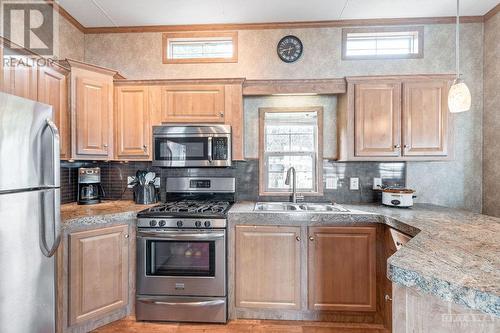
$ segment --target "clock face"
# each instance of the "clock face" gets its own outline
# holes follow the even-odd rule
[[[299,38],[295,36],[290,35],[282,38],[279,42],[277,48],[277,52],[281,60],[288,63],[294,62],[299,59],[301,55],[303,50],[303,46]]]

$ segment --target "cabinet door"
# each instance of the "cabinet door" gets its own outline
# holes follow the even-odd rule
[[[60,136],[60,155],[61,159],[70,159],[70,120],[68,104],[68,84],[67,75],[63,74],[48,66],[39,67],[38,90],[38,101],[53,106],[54,121],[59,130]]]
[[[376,311],[376,227],[309,227],[309,250],[308,254],[309,274],[309,310],[342,311]]]
[[[73,325],[82,323],[89,320],[98,318],[128,305],[128,264],[129,258],[128,225],[121,225],[111,227],[94,230],[70,233],[69,239],[69,324]]]
[[[399,156],[401,151],[400,147],[401,139],[401,85],[398,83],[360,83],[355,85],[354,95],[354,106],[355,156],[365,157],[392,156]]]
[[[262,308],[300,309],[300,227],[264,226],[236,226],[236,263],[235,267],[236,307]]]
[[[133,87],[118,87],[115,91],[115,106],[116,110],[115,115],[115,144],[117,157],[123,159],[148,159],[151,155],[151,131],[149,105],[148,88],[144,86],[135,86]]]
[[[243,99],[242,84],[229,84],[225,86],[225,123],[231,126],[231,132],[232,156],[232,160],[244,160],[244,140],[243,107]]]
[[[37,83],[38,69],[31,58],[26,58],[22,57],[17,59],[7,57],[6,59],[11,59],[4,64],[3,79],[3,84],[5,92],[21,97],[33,100],[37,100]]]
[[[203,122],[224,123],[225,110],[224,85],[203,85],[182,85],[164,86],[161,91],[162,97],[162,122],[173,123],[198,123]]]
[[[88,156],[92,157],[111,158],[112,154],[109,145],[112,121],[111,120],[111,90],[110,83],[105,80],[87,78],[85,77],[77,77],[76,83],[76,156],[80,155],[84,158]]]
[[[445,81],[428,81],[426,82],[407,82],[403,83],[403,131],[404,155],[411,156],[423,156],[427,155],[438,156],[446,156],[448,153],[448,110],[447,103],[448,83]]]

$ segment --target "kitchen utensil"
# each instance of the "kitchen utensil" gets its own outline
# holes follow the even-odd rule
[[[146,172],[145,179],[145,184],[151,184],[154,180],[156,176],[157,175],[153,172],[148,172],[147,174]]]

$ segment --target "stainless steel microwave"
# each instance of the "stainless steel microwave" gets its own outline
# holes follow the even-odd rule
[[[231,127],[227,125],[209,125],[177,125],[173,126],[167,125],[157,126],[153,126],[153,166],[168,167],[222,167],[231,166]]]

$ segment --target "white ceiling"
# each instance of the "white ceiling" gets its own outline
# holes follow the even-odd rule
[[[85,27],[102,27],[125,26],[199,24],[224,23],[248,23],[333,20],[344,19],[393,18],[454,16],[456,12],[456,0],[60,0],[60,4]],[[500,2],[497,0],[461,0],[461,15],[471,16],[483,15]]]

